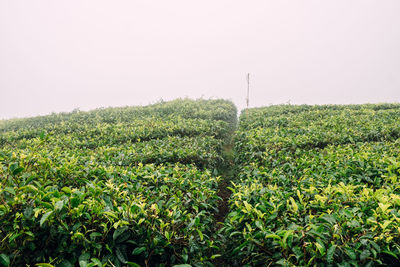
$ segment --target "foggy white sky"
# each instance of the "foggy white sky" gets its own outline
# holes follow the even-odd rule
[[[77,109],[85,110],[100,107],[146,104],[162,99],[167,100],[179,97],[227,98],[233,100],[240,108],[244,108],[246,89],[245,74],[251,72],[251,106],[285,103],[300,104],[390,102],[400,102],[400,0],[262,0],[258,1],[210,0],[126,1],[74,0],[64,1],[42,0],[0,0],[0,118],[27,116]]]

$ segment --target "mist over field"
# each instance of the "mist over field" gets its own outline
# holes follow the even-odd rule
[[[186,1],[181,0],[163,1],[120,1],[116,3],[100,0],[57,2],[48,0],[38,1],[0,1],[0,118],[27,116],[79,109],[85,110],[110,106],[145,105],[162,99],[169,100],[181,97],[231,99],[241,109],[245,107],[246,89],[245,74],[251,73],[250,107],[286,103],[299,104],[328,104],[398,102],[400,98],[400,32],[399,1],[395,0],[277,1]]]

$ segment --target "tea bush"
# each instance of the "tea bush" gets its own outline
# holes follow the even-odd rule
[[[187,263],[196,266],[210,265],[219,247],[213,239],[215,228],[214,214],[219,200],[217,189],[220,177],[216,176],[216,167],[223,162],[222,147],[236,123],[236,108],[231,102],[222,100],[194,100],[183,99],[142,107],[111,108],[85,112],[76,112],[5,121],[0,126],[0,265],[22,266],[26,264],[46,263],[55,266],[139,266],[170,265]]]
[[[392,104],[377,105],[331,106],[280,106],[252,109],[242,113],[236,140],[235,154],[239,169],[237,181],[233,183],[230,204],[231,210],[220,233],[227,238],[230,265],[241,265],[327,266],[367,266],[396,263],[400,257],[400,195],[399,177],[400,173],[400,105]]]

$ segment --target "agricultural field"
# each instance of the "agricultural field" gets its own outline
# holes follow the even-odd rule
[[[210,265],[219,249],[213,239],[216,225],[214,215],[219,199],[217,192],[219,181],[218,168],[224,161],[222,150],[236,124],[236,108],[231,102],[222,100],[191,100],[186,99],[160,103],[150,106],[100,109],[89,112],[77,111],[25,119],[3,121],[0,125],[0,266],[23,266],[41,263],[45,266],[167,266],[189,263],[193,266]]]
[[[233,103],[225,100],[198,100],[180,99],[142,107],[108,108],[85,112],[77,111],[30,118],[0,121],[0,266],[79,266],[83,267],[106,266],[361,266],[399,265],[400,259],[400,104],[334,105],[310,106],[281,105],[243,110],[237,126],[237,111]]]
[[[242,112],[235,140],[235,162],[237,167],[236,178],[231,185],[230,211],[220,232],[226,239],[226,254],[231,266],[276,266],[373,266],[385,264],[399,265],[400,250],[400,104],[383,104],[379,105],[274,106],[252,109]]]

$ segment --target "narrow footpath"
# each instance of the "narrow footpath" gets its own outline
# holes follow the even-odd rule
[[[213,265],[221,267],[224,266],[228,266],[225,250],[225,244],[224,240],[221,240],[221,235],[218,235],[218,231],[222,228],[226,217],[229,212],[229,199],[232,192],[227,188],[231,185],[230,181],[234,178],[235,167],[234,169],[233,141],[234,132],[232,134],[230,141],[226,144],[225,144],[223,149],[224,163],[218,170],[221,179],[219,183],[218,190],[217,194],[221,199],[218,204],[218,212],[214,213],[214,217],[216,224],[215,234],[214,238],[218,241],[220,249],[217,254],[220,254],[221,256],[216,258],[212,261]]]
[[[219,226],[218,229],[220,229],[222,223],[224,222],[225,218],[229,211],[229,206],[228,201],[232,192],[228,188],[234,172],[233,153],[233,144],[226,144],[224,147],[224,153],[225,165],[220,168],[219,172],[219,176],[221,176],[221,180],[218,187],[218,195],[221,199],[218,205],[218,212],[214,215],[215,220]]]

